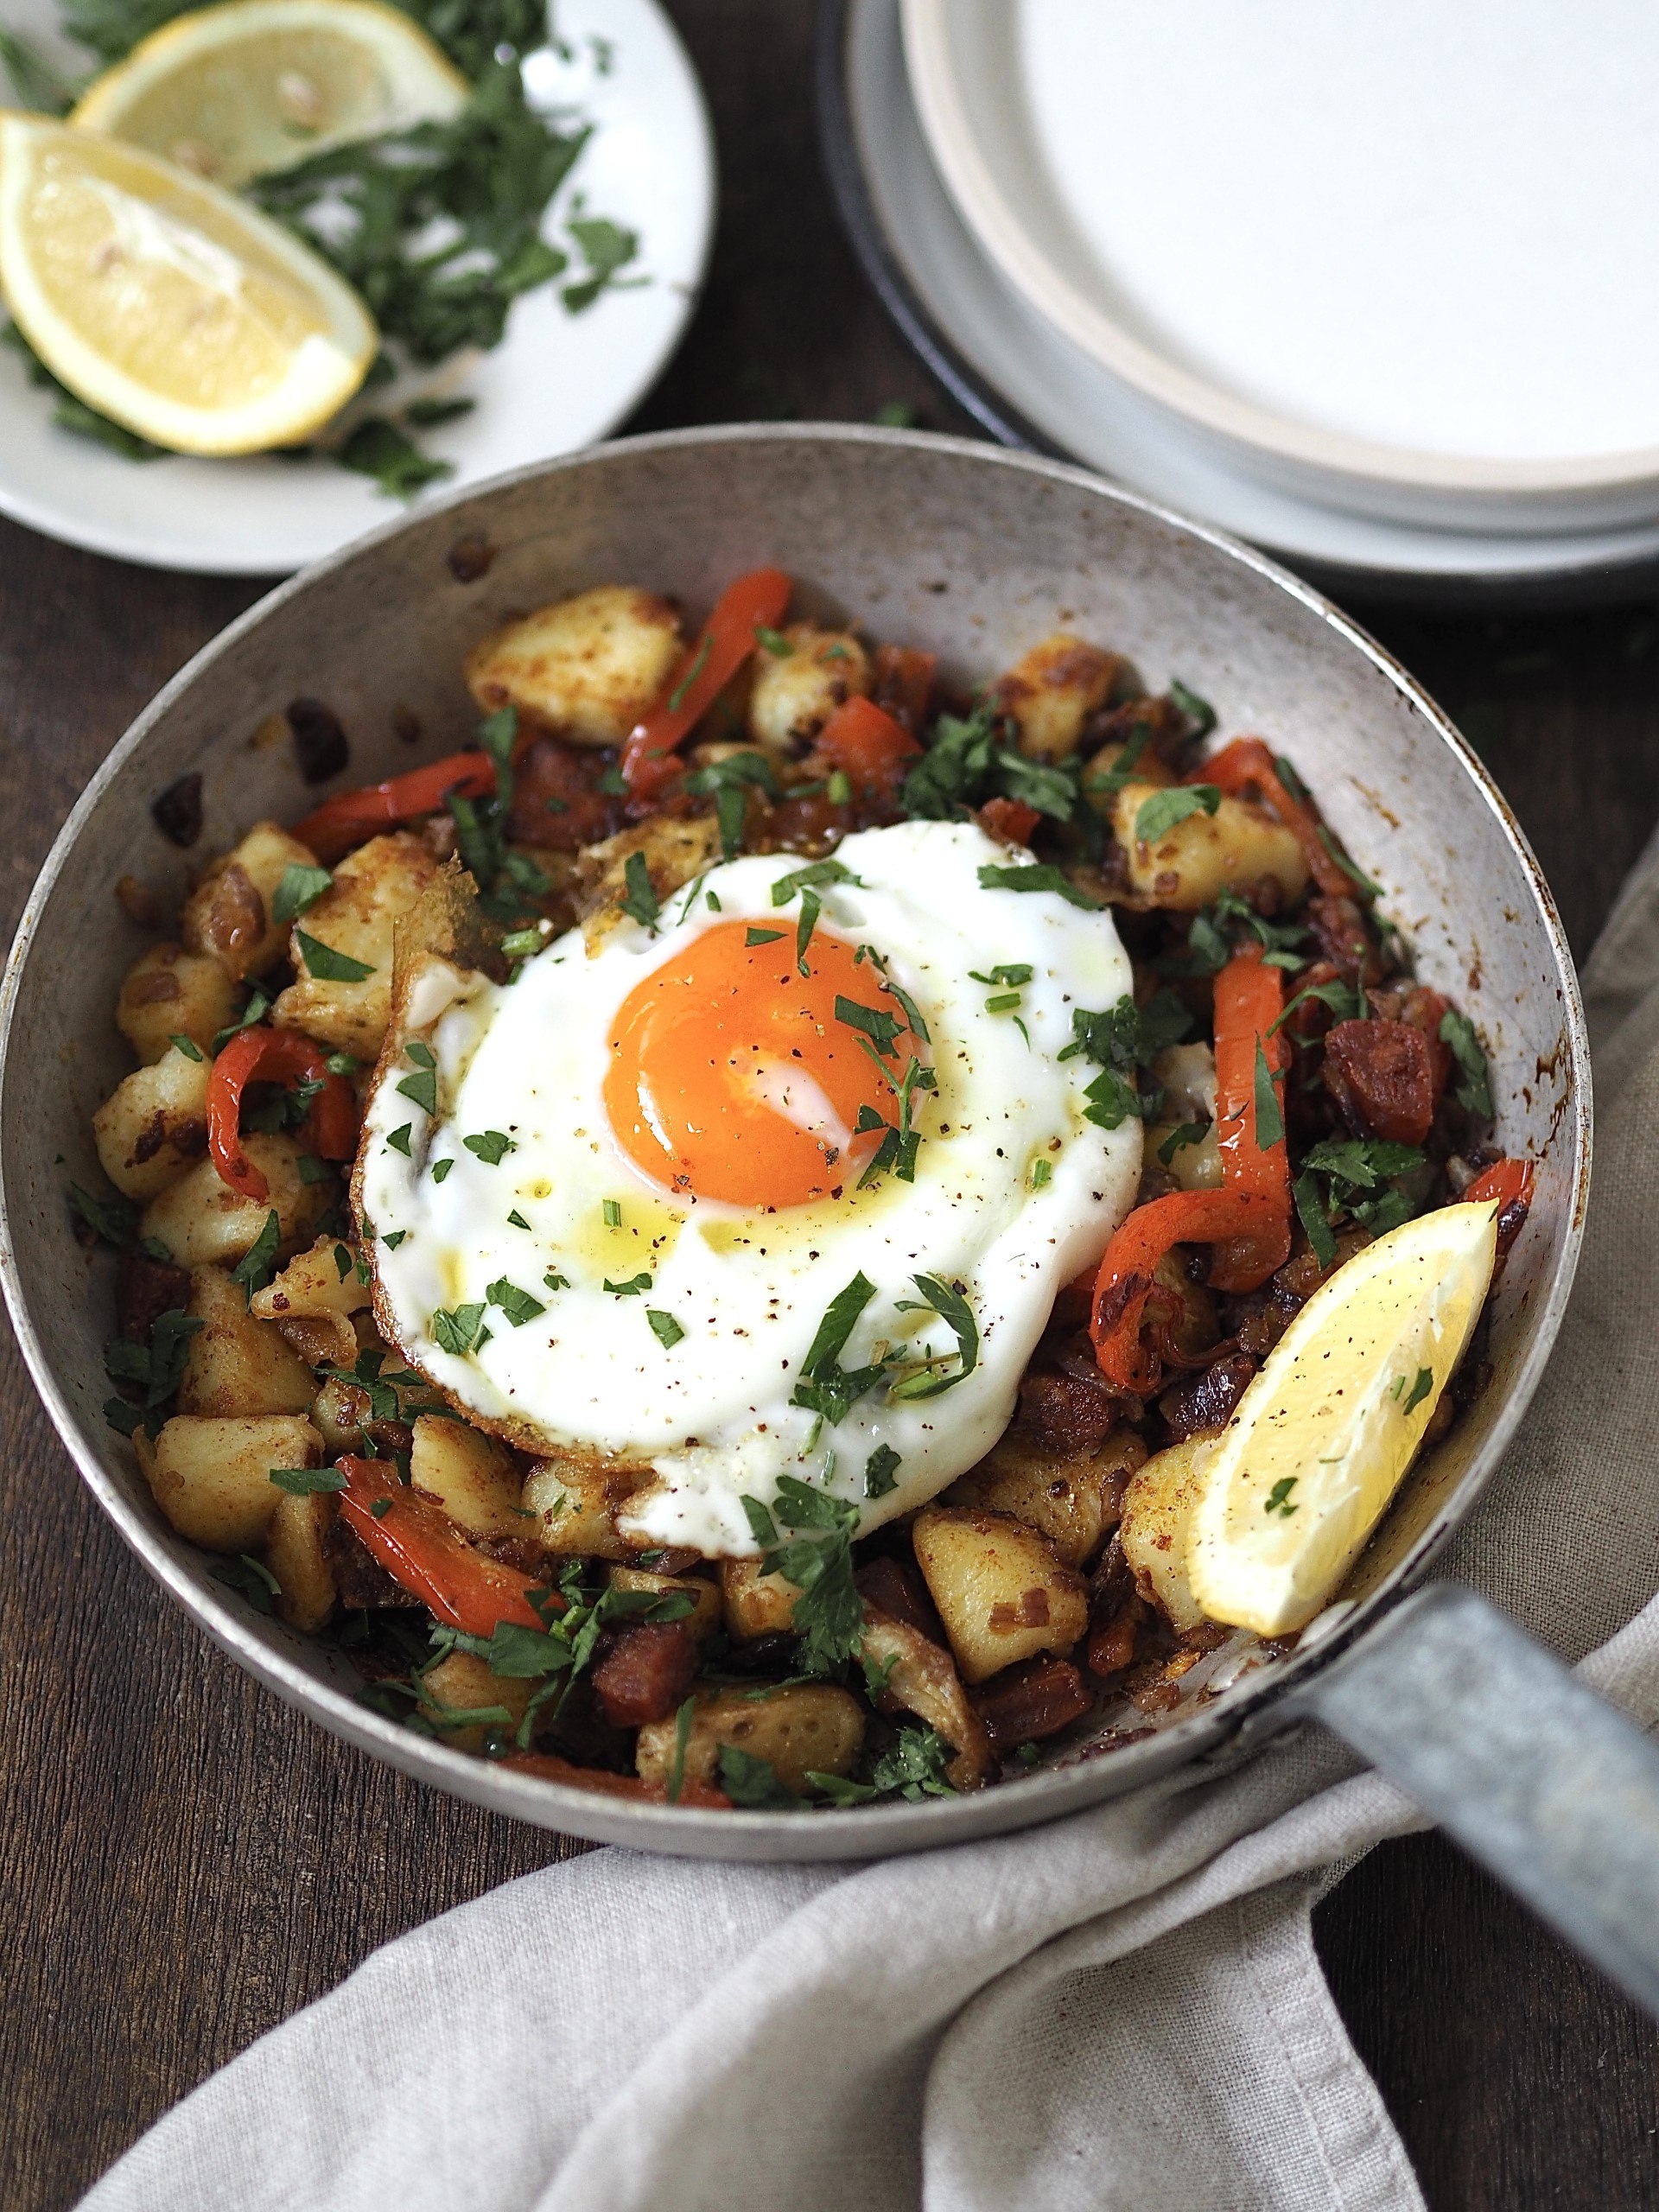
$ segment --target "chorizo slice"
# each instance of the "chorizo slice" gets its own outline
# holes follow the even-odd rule
[[[696,1647],[683,1621],[639,1623],[621,1630],[608,1652],[596,1663],[593,1676],[594,1692],[606,1719],[615,1727],[638,1727],[668,1718],[687,1696],[696,1671]]]
[[[1379,1019],[1347,1021],[1337,1025],[1326,1037],[1322,1080],[1355,1135],[1421,1147],[1429,1133],[1436,1104],[1433,1065],[1428,1039],[1422,1030],[1408,1022]]]

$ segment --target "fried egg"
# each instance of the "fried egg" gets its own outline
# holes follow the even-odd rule
[[[1021,1376],[1062,1286],[1096,1259],[1135,1199],[1141,1166],[1139,1122],[1107,1129],[1089,1117],[1094,1063],[1071,1046],[1076,1010],[1108,1008],[1132,989],[1129,964],[1109,913],[1082,909],[1050,888],[986,887],[981,868],[1007,868],[1011,855],[970,823],[910,822],[847,837],[830,863],[749,855],[717,868],[659,911],[640,899],[589,949],[574,931],[528,959],[505,985],[434,962],[412,982],[404,1051],[379,1072],[366,1109],[359,1189],[383,1319],[405,1357],[468,1413],[529,1448],[591,1450],[655,1468],[621,1520],[638,1541],[740,1557],[758,1551],[744,1499],[769,1503],[788,1474],[857,1505],[861,1534],[919,1505],[984,1455],[1011,1419]]]

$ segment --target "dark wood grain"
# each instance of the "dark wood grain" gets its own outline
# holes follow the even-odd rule
[[[0,1524],[7,1529],[0,1611],[0,2203],[22,2212],[67,2205],[170,2101],[397,1933],[574,1847],[415,1788],[290,1713],[222,1659],[148,1581],[80,1489],[8,1344],[0,1377]],[[1411,2149],[1433,2212],[1539,2206],[1610,2212],[1653,2202],[1659,2122],[1659,2034],[1445,1844],[1425,1837],[1377,1850],[1319,1910],[1316,1930],[1340,2005]],[[857,275],[818,176],[809,101],[810,7],[802,0],[677,0],[675,10],[710,92],[721,150],[722,224],[706,296],[687,341],[634,427],[762,415],[858,418],[903,399],[935,429],[969,428],[906,352]],[[1370,609],[1371,626],[1464,721],[1518,808],[1582,950],[1659,810],[1659,619],[1646,607],[1544,619],[1434,618]],[[0,524],[0,795],[10,826],[0,893],[8,932],[52,836],[91,770],[141,704],[258,588],[118,567]]]

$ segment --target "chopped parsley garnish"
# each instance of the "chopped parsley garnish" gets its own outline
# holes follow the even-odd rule
[[[832,859],[811,863],[778,880],[772,887],[772,903],[774,907],[787,905],[800,891],[828,885],[849,884],[862,887],[861,880],[842,862]]]
[[[748,1496],[741,1499],[753,1535],[764,1547],[761,1572],[779,1574],[799,1587],[791,1622],[801,1639],[799,1662],[802,1672],[813,1675],[831,1671],[853,1655],[863,1626],[862,1604],[853,1581],[852,1539],[859,1521],[859,1509],[788,1475],[779,1477],[772,1510]],[[789,1540],[779,1539],[778,1523],[794,1533]]]
[[[1338,1020],[1368,1018],[1369,1006],[1363,988],[1357,983],[1351,984],[1339,976],[1325,982],[1306,986],[1287,1003],[1282,1013],[1266,1033],[1270,1036],[1277,1033],[1301,1005],[1312,1000],[1324,1004],[1334,1013]]]
[[[407,1158],[411,1157],[410,1143],[413,1123],[404,1123],[397,1129],[388,1134],[386,1140],[387,1146]],[[436,1177],[435,1168],[435,1179],[442,1179]]]
[[[348,982],[360,982],[376,972],[373,964],[358,960],[314,938],[296,926],[294,933],[296,942],[311,978],[321,981]]]
[[[798,922],[796,943],[796,958],[798,973],[804,978],[810,974],[805,957],[822,912],[822,900],[815,890],[809,887],[803,889],[801,895],[801,909]]]
[[[896,1016],[880,1009],[868,1007],[838,993],[835,1001],[835,1019],[869,1038],[881,1058],[896,1058],[896,1039],[903,1025]]]
[[[389,1251],[397,1249],[406,1238],[409,1233],[407,1230],[401,1229],[396,1231],[388,1233],[381,1236],[380,1240]]]
[[[850,1370],[842,1368],[841,1356],[861,1313],[875,1294],[875,1286],[860,1271],[830,1301],[803,1363],[801,1376],[791,1393],[791,1403],[816,1414],[831,1427],[839,1424],[855,1402],[881,1380],[886,1370],[880,1363]]]
[[[751,948],[781,940],[785,934],[782,931],[765,929],[751,926],[746,931],[746,947]]]
[[[897,1179],[913,1183],[921,1133],[914,1127],[914,1098],[916,1091],[931,1092],[938,1088],[934,1071],[912,1056],[899,1087],[899,1120],[896,1128],[867,1103],[860,1106],[855,1134],[862,1135],[879,1128],[885,1132],[857,1186],[862,1190],[891,1168]]]
[[[1161,1102],[1161,1090],[1142,1094],[1136,1085],[1136,1069],[1151,1062],[1159,1052],[1188,1035],[1192,1019],[1175,994],[1161,987],[1144,1007],[1138,1007],[1126,993],[1112,1008],[1101,1012],[1073,1008],[1073,1040],[1058,1055],[1061,1062],[1082,1055],[1096,1061],[1103,1071],[1085,1090],[1085,1117],[1101,1128],[1115,1129],[1128,1118],[1149,1118]]]
[[[1182,1123],[1173,1129],[1158,1148],[1158,1157],[1165,1166],[1172,1166],[1176,1153],[1203,1142],[1212,1125],[1209,1120]]]
[[[1422,1367],[1418,1370],[1409,1393],[1403,1404],[1402,1413],[1408,1416],[1421,1402],[1429,1395],[1433,1385],[1433,1372],[1428,1367]]]
[[[349,1247],[342,1243],[335,1243],[333,1255],[336,1265],[338,1281],[343,1283],[353,1270],[354,1263],[353,1255]]]
[[[840,1809],[868,1802],[880,1794],[873,1785],[820,1770],[807,1770],[804,1778],[829,1802],[831,1807]]]
[[[489,1284],[486,1294],[486,1302],[501,1310],[512,1327],[521,1327],[546,1312],[544,1304],[503,1277]]]
[[[1152,842],[1192,816],[1200,812],[1211,817],[1217,812],[1221,797],[1219,787],[1211,785],[1176,785],[1158,790],[1142,801],[1135,816],[1134,834],[1138,842]]]
[[[302,1185],[313,1186],[330,1179],[334,1171],[330,1165],[315,1154],[304,1154],[297,1156],[296,1164]]]
[[[543,1277],[543,1287],[554,1292],[569,1287],[569,1279],[556,1270],[549,1269]]]
[[[686,1332],[676,1317],[664,1309],[646,1308],[645,1312],[648,1323],[658,1342],[664,1350],[671,1350],[685,1338]]]
[[[120,1249],[132,1244],[139,1216],[137,1206],[122,1197],[102,1198],[72,1182],[67,1193],[72,1209],[101,1241]]]
[[[271,912],[273,920],[279,924],[291,921],[315,904],[333,884],[333,874],[326,868],[292,862],[286,867],[273,897]]]
[[[267,1615],[271,1612],[273,1599],[282,1594],[282,1586],[265,1563],[245,1552],[232,1559],[213,1560],[209,1570],[215,1580],[240,1594],[253,1609]]]
[[[969,971],[969,978],[990,988],[1010,988],[1017,989],[1030,982],[1035,970],[1028,963],[998,965],[988,972]]]
[[[756,751],[738,753],[693,772],[686,779],[686,791],[696,796],[714,796],[723,859],[732,860],[742,842],[749,790],[759,787],[772,801],[781,797],[772,765],[764,753]]]
[[[232,1279],[242,1284],[249,1301],[253,1294],[268,1284],[275,1269],[277,1249],[282,1237],[279,1215],[274,1209],[269,1211],[260,1231],[250,1250],[232,1271]]]
[[[488,1331],[484,1327],[485,1302],[462,1304],[453,1309],[435,1308],[432,1319],[433,1335],[440,1348],[453,1356],[464,1357],[480,1348],[488,1340]]]
[[[1046,1187],[1052,1178],[1052,1163],[1047,1157],[1039,1157],[1031,1165],[1029,1178],[1030,1187],[1034,1191]]]
[[[667,706],[669,713],[677,713],[706,665],[712,649],[713,630],[705,630],[696,654],[681,679],[669,696]]]
[[[794,648],[788,638],[776,629],[758,623],[753,628],[757,641],[766,652],[777,658],[793,657]]]
[[[1494,1114],[1488,1061],[1471,1020],[1449,1009],[1443,1017],[1439,1030],[1440,1039],[1450,1048],[1462,1077],[1457,1087],[1456,1096],[1467,1112],[1489,1120]]]
[[[335,1466],[310,1469],[273,1468],[269,1471],[269,1479],[272,1484],[289,1494],[298,1496],[339,1491],[347,1488],[347,1477]]]
[[[1298,1510],[1297,1505],[1290,1502],[1290,1492],[1297,1486],[1298,1478],[1294,1476],[1279,1478],[1272,1485],[1264,1503],[1264,1513],[1287,1518]]]
[[[216,1055],[222,1051],[230,1039],[244,1029],[258,1025],[270,1010],[273,1001],[270,995],[258,985],[251,987],[250,995],[237,1020],[217,1033],[213,1041],[213,1052]]]
[[[978,868],[978,880],[982,887],[1024,893],[1052,893],[1084,911],[1100,911],[1102,903],[1082,891],[1058,866],[1050,863],[984,864]]]
[[[779,1781],[771,1763],[734,1745],[721,1745],[718,1751],[719,1785],[734,1805],[748,1809],[803,1812],[807,1808]]]
[[[506,1217],[508,1224],[529,1231],[531,1226],[517,1209],[510,1211]]]
[[[649,1271],[642,1271],[631,1280],[620,1282],[607,1279],[603,1280],[602,1287],[605,1292],[620,1296],[635,1295],[648,1292],[652,1287],[653,1277]]]
[[[1191,735],[1200,739],[1211,734],[1217,727],[1218,716],[1211,705],[1179,680],[1172,678],[1168,686],[1168,695],[1193,726]]]
[[[517,1149],[516,1142],[506,1133],[497,1130],[488,1130],[480,1134],[463,1136],[462,1145],[485,1164],[493,1166],[499,1165],[507,1154]]]
[[[179,1033],[169,1037],[169,1043],[188,1059],[198,1064],[204,1064],[204,1055],[193,1039]]]
[[[1298,1211],[1306,1228],[1309,1221],[1300,1192],[1306,1184],[1310,1206],[1325,1215],[1328,1210],[1318,1199],[1313,1177],[1325,1179],[1329,1206],[1346,1213],[1376,1235],[1409,1220],[1418,1209],[1411,1196],[1393,1186],[1396,1179],[1413,1175],[1426,1165],[1426,1155],[1414,1147],[1377,1139],[1325,1140],[1307,1153],[1298,1184]],[[1331,1264],[1311,1226],[1309,1236],[1324,1265]]]
[[[442,1185],[447,1179],[455,1163],[454,1155],[445,1155],[434,1161],[431,1170],[432,1179],[435,1185]]]
[[[621,901],[622,911],[654,935],[661,912],[661,906],[652,885],[647,864],[641,851],[634,851],[627,856],[624,869],[625,893]]]
[[[607,1198],[601,1201],[602,1219],[606,1226],[613,1228],[622,1226],[622,1214],[620,1202],[611,1198]]]
[[[915,1802],[925,1796],[949,1796],[957,1794],[947,1777],[952,1750],[933,1728],[906,1725],[898,1729],[895,1741],[870,1768],[870,1785],[876,1794],[896,1793]]]
[[[1285,1133],[1283,1113],[1275,1084],[1284,1079],[1284,1071],[1273,1071],[1268,1065],[1262,1039],[1258,1036],[1255,1046],[1255,1064],[1254,1081],[1255,1141],[1259,1148],[1265,1151],[1283,1141]]]
[[[158,1315],[151,1325],[147,1343],[142,1345],[120,1338],[105,1345],[104,1365],[111,1380],[138,1390],[137,1401],[124,1396],[109,1401],[105,1407],[105,1419],[123,1433],[130,1436],[141,1423],[154,1436],[163,1423],[160,1410],[175,1395],[183,1377],[191,1338],[203,1327],[201,1319],[176,1308]]]
[[[925,1364],[893,1381],[889,1391],[890,1400],[912,1401],[933,1398],[955,1387],[975,1371],[978,1360],[979,1332],[973,1313],[960,1293],[935,1275],[918,1274],[912,1277],[926,1308],[938,1313],[956,1337],[960,1363],[955,1372],[939,1373],[940,1360],[929,1358]],[[919,1310],[915,1301],[899,1301],[899,1311]]]
[[[897,1487],[897,1471],[901,1464],[901,1455],[890,1445],[883,1443],[875,1448],[867,1460],[864,1479],[864,1495],[873,1500],[889,1494]]]

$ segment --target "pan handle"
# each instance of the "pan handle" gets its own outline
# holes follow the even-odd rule
[[[1464,1847],[1646,2009],[1659,2017],[1659,1750],[1626,1717],[1580,1682],[1541,1644],[1471,1590],[1444,1583],[1415,1592],[1327,1669],[1296,1700],[1408,1794]]]

